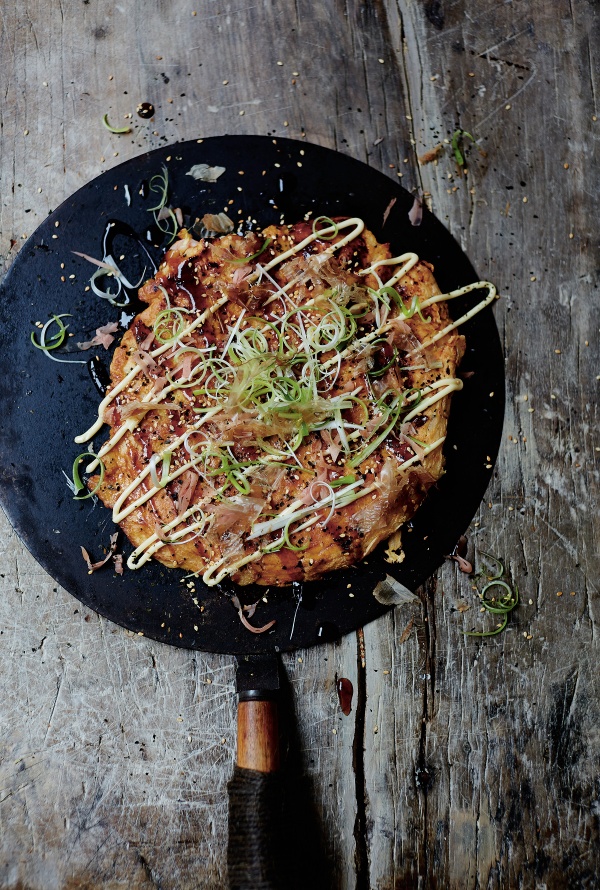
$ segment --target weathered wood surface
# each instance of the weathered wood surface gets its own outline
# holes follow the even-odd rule
[[[470,256],[480,275],[496,281],[503,297],[495,309],[505,348],[508,398],[504,438],[495,478],[469,534],[470,544],[503,555],[524,600],[503,635],[482,642],[461,633],[480,619],[468,580],[449,564],[422,590],[422,607],[403,609],[365,629],[365,668],[356,637],[284,658],[297,725],[289,740],[290,834],[300,886],[343,888],[550,888],[599,886],[598,674],[598,416],[599,334],[597,222],[599,179],[596,109],[599,37],[597,7],[586,0],[487,2],[480,0],[326,0],[318,5],[304,0],[190,0],[109,4],[77,0],[49,3],[26,0],[1,9],[1,252],[9,266],[23,238],[65,197],[109,166],[165,142],[224,133],[270,133],[308,139],[358,157],[424,194]],[[2,685],[0,732],[0,885],[11,890],[74,888],[220,888],[225,886],[226,786],[235,750],[233,671],[231,659],[180,651],[132,636],[89,612],[47,578],[1,519],[0,649]],[[458,126],[473,134],[486,155],[467,147],[468,176],[461,176],[446,144],[436,163],[419,167],[416,157],[449,137]],[[341,715],[333,686],[336,673],[350,678],[358,692],[350,718]],[[112,137],[99,122],[106,111],[114,122],[133,112],[134,136]],[[140,100],[156,104],[156,120],[146,124],[134,115]],[[412,634],[401,644],[402,630],[414,619]]]

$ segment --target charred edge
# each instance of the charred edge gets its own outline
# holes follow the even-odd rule
[[[353,768],[355,779],[355,793],[357,810],[354,828],[355,850],[356,890],[369,890],[370,885],[367,841],[366,834],[366,798],[364,754],[366,700],[366,671],[362,662],[360,638],[357,647],[357,689],[354,736],[353,741]],[[357,637],[361,634],[358,630]]]
[[[428,792],[434,781],[433,771],[427,762],[427,735],[428,721],[431,715],[433,706],[435,685],[435,624],[434,609],[430,607],[433,602],[436,588],[436,582],[434,577],[425,585],[423,598],[425,655],[424,666],[424,674],[430,678],[424,681],[423,688],[422,713],[418,758],[416,772],[416,784],[422,795],[423,819],[422,823],[425,829],[428,823]],[[429,875],[429,852],[426,835],[425,842],[422,846],[421,874]]]

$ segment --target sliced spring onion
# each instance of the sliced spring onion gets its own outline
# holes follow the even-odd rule
[[[154,487],[157,488],[164,488],[170,480],[169,479],[169,472],[173,455],[173,452],[168,450],[162,453],[161,477],[159,479],[157,471],[157,464],[160,459],[161,455],[156,452],[151,458],[149,466],[151,480]]]
[[[496,569],[495,567],[496,574],[492,575],[489,574],[489,570],[484,567],[482,567],[478,573],[478,577],[486,576],[490,582],[500,580],[504,573],[504,567],[502,562],[496,557],[486,551],[480,550],[479,553],[489,559],[496,564]]]
[[[289,536],[291,532],[290,526],[292,522],[291,519],[284,528],[282,533],[281,542],[282,548],[297,552],[299,552],[307,549],[309,545],[308,542],[302,545],[296,545],[292,543]]]
[[[422,313],[419,301],[418,294],[413,297],[410,307],[405,306],[401,296],[395,288],[390,286],[383,286],[376,293],[378,297],[390,296],[393,301],[404,317],[408,319],[413,317],[415,313],[418,314],[421,320],[426,323],[431,323],[431,317],[426,319]]]
[[[465,160],[460,148],[460,144],[465,136],[475,143],[475,139],[471,134],[466,131],[461,129],[458,129],[454,131],[451,142],[452,151],[453,151],[456,162],[460,167],[464,167],[465,163]]]
[[[337,488],[343,485],[354,483],[356,480],[356,476],[352,475],[345,475],[329,482],[330,488]]]
[[[314,235],[317,235],[319,240],[331,241],[336,237],[339,231],[339,227],[333,220],[326,216],[319,216],[314,220],[312,229]],[[324,228],[319,228],[320,223],[324,223]]]
[[[64,341],[68,325],[64,325],[62,318],[72,316],[67,313],[63,313],[58,315],[53,315],[43,326],[40,332],[39,339],[39,343],[35,337],[35,332],[32,331],[30,337],[32,344],[43,352],[50,360],[60,363],[67,363],[88,364],[87,360],[67,359],[58,358],[52,354],[52,350],[58,348]],[[45,338],[48,330],[52,324],[58,324],[59,331],[48,340]]]
[[[49,341],[45,340],[39,343],[36,340],[34,331],[31,332],[31,343],[37,348],[43,351],[53,350],[59,347],[64,341],[68,324],[66,327],[61,319],[64,317],[70,317],[70,314],[64,314],[60,315],[53,315],[52,318],[59,328],[58,332],[51,337]]]
[[[156,174],[149,180],[149,190],[158,193],[160,196],[158,203],[153,207],[148,208],[148,212],[160,212],[166,204],[168,193],[168,169],[163,164],[162,173]]]
[[[392,408],[387,410],[387,419],[391,417],[391,421],[387,425],[382,433],[369,443],[369,445],[365,448],[348,463],[351,467],[355,468],[367,458],[384,441],[396,425],[403,410],[407,410],[404,406],[404,400],[401,396]]]
[[[170,208],[164,208],[164,210],[168,215],[167,219],[159,219],[157,214],[155,212],[155,222],[157,226],[165,235],[169,236],[169,241],[166,243],[170,244],[174,241],[180,226],[174,211]]]
[[[111,126],[108,120],[108,113],[102,117],[102,122],[108,131],[114,134],[127,134],[131,132],[131,127],[128,126],[119,128]]]
[[[519,601],[519,593],[516,583],[513,588],[505,581],[496,578],[487,583],[483,588],[480,595],[480,601],[483,608],[489,613],[503,616],[502,620],[498,626],[492,630],[485,632],[464,631],[465,635],[475,637],[488,637],[496,635],[503,631],[506,627],[508,622],[508,614],[515,608]],[[488,591],[497,587],[507,592],[498,598],[486,596]]]
[[[103,462],[97,455],[92,452],[84,452],[75,458],[72,469],[72,476],[75,493],[74,499],[79,500],[83,500],[92,497],[99,489],[103,482],[105,471],[105,466]],[[86,488],[84,483],[81,479],[79,468],[79,464],[87,457],[91,457],[98,462],[100,477],[98,482],[94,489],[85,494],[80,496],[79,492]]]
[[[369,377],[377,378],[381,376],[394,365],[398,357],[398,351],[394,346],[393,350],[393,354],[389,361],[381,368],[377,370],[370,370],[368,373]]]
[[[153,326],[155,338],[162,344],[175,340],[180,336],[187,326],[183,314],[186,310],[178,308],[170,308],[162,311],[157,315]]]

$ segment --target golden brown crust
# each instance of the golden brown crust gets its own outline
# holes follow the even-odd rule
[[[119,523],[136,548],[153,535],[160,545],[153,557],[166,564],[202,574],[211,566],[227,566],[275,540],[280,531],[248,539],[252,526],[302,500],[305,506],[324,496],[328,489],[310,484],[353,478],[369,493],[332,513],[322,507],[318,522],[298,532],[299,521],[290,529],[286,545],[240,567],[231,577],[240,584],[286,585],[295,580],[311,580],[359,561],[414,514],[430,486],[443,472],[442,448],[438,447],[418,460],[420,449],[445,437],[450,398],[448,394],[414,418],[410,427],[401,423],[360,463],[340,446],[335,431],[309,431],[288,461],[237,475],[242,492],[223,471],[225,442],[231,442],[226,461],[237,460],[241,466],[257,458],[257,439],[274,444],[294,434],[294,422],[276,417],[281,436],[268,438],[267,421],[244,409],[224,411],[203,423],[203,432],[187,438],[188,446],[211,440],[217,452],[172,480],[171,476],[191,458],[180,439],[211,404],[206,394],[208,374],[198,372],[203,355],[221,356],[232,333],[259,318],[273,325],[282,314],[283,299],[270,300],[274,289],[295,281],[291,291],[295,305],[305,306],[305,325],[317,324],[320,317],[313,306],[335,287],[353,294],[348,305],[358,305],[366,287],[376,288],[392,276],[395,266],[378,266],[377,274],[357,275],[377,261],[390,257],[389,249],[366,230],[332,257],[326,253],[331,243],[319,241],[274,268],[258,284],[251,279],[256,263],[242,259],[260,250],[267,236],[272,241],[258,262],[266,263],[308,236],[312,226],[270,227],[260,235],[228,235],[211,242],[193,240],[187,233],[168,251],[158,273],[140,289],[139,297],[148,304],[125,334],[110,366],[113,389],[133,372],[131,383],[113,399],[104,416],[113,437],[126,425],[132,426],[105,456],[105,477],[98,494],[106,506],[134,507]],[[397,399],[401,393],[424,391],[441,379],[454,379],[465,341],[455,330],[424,350],[418,346],[450,322],[445,301],[405,319],[393,308],[387,321],[397,319],[381,336],[388,344],[344,354],[335,382],[323,398],[342,398],[358,389],[355,403],[343,412],[345,421],[362,427],[365,443],[378,437],[376,398]],[[420,303],[439,292],[431,266],[420,261],[395,285],[407,308],[417,296]],[[158,355],[161,312],[178,307],[180,314],[163,316],[165,325],[188,324],[202,314],[205,319],[196,329]],[[169,482],[145,502],[141,502],[162,470],[162,457],[156,458],[154,474],[146,470],[153,457],[170,451]],[[198,513],[172,529],[164,529],[193,504],[206,516],[205,526],[192,525]],[[377,327],[371,313],[360,310],[358,340]],[[381,376],[372,376],[374,367],[385,365],[393,348],[399,356]],[[122,494],[145,469],[146,475],[125,500]],[[190,531],[181,535],[183,543],[163,542],[177,529]],[[272,354],[280,343],[262,323]],[[323,352],[318,360],[335,364],[336,351]],[[299,331],[298,323],[287,332],[286,348]],[[152,400],[150,410],[139,404],[144,398]],[[324,264],[314,262],[320,253],[328,256]],[[298,373],[292,364],[286,371],[288,378]],[[172,390],[170,382],[188,383]],[[186,506],[186,486],[193,491]],[[176,350],[185,345],[188,357]],[[410,469],[400,469],[412,457]],[[363,414],[368,403],[368,422]]]

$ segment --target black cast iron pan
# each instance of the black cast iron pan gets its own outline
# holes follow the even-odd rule
[[[408,215],[414,197],[382,174],[353,159],[314,145],[285,139],[222,136],[176,144],[144,154],[102,174],[63,203],[25,243],[3,283],[0,301],[3,347],[0,353],[1,428],[0,433],[0,498],[14,528],[36,559],[62,586],[89,607],[126,628],[179,647],[234,654],[247,671],[239,683],[243,698],[260,698],[260,690],[277,684],[271,663],[255,658],[334,639],[376,618],[386,610],[371,595],[377,583],[389,574],[411,589],[421,584],[439,565],[469,523],[487,487],[499,445],[504,408],[503,360],[492,310],[483,311],[463,327],[468,347],[461,367],[465,388],[454,397],[445,449],[447,472],[418,512],[403,539],[405,562],[391,567],[383,557],[383,547],[359,565],[303,587],[270,590],[255,619],[260,623],[277,620],[271,632],[256,636],[243,629],[230,598],[233,589],[206,589],[199,580],[191,591],[179,571],[152,564],[119,576],[109,567],[90,576],[79,549],[82,544],[95,560],[102,556],[113,530],[110,514],[101,504],[74,501],[65,479],[80,448],[72,440],[92,424],[100,397],[86,364],[56,364],[31,345],[29,333],[55,313],[71,313],[72,352],[61,357],[84,360],[89,354],[75,351],[74,342],[89,339],[101,324],[122,320],[138,310],[134,294],[125,309],[116,308],[85,290],[94,268],[73,250],[101,259],[105,234],[109,231],[113,256],[126,256],[123,265],[132,282],[152,272],[151,260],[158,263],[165,247],[149,213],[157,197],[148,190],[153,176],[168,168],[170,204],[182,208],[186,221],[225,210],[232,219],[260,225],[301,220],[305,214],[362,217],[379,241],[389,241],[394,253],[413,251],[432,263],[443,292],[477,280],[474,270],[448,231],[426,210],[421,225],[412,227]],[[187,174],[194,164],[226,167],[215,183],[200,182]],[[237,590],[243,602],[255,602],[264,592],[263,588]],[[455,318],[474,303],[467,299],[450,304]],[[102,376],[102,365],[94,362],[94,377]],[[124,541],[121,548],[126,559],[131,549]]]

